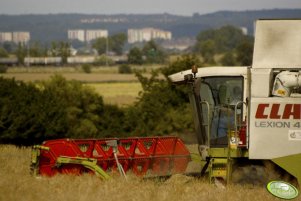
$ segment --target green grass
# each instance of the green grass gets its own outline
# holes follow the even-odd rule
[[[76,66],[44,66],[14,67],[10,67],[7,69],[7,73],[82,73],[83,71],[82,67],[83,66],[80,65]],[[113,65],[115,66],[91,66],[91,69],[92,73],[110,74],[114,73],[118,73],[118,65]],[[131,65],[129,66],[133,68],[132,69],[140,70],[147,73],[151,72],[151,70],[160,68],[166,66],[162,64],[147,64],[145,65]]]
[[[31,67],[9,67],[7,73],[0,74],[1,77],[6,78],[13,78],[16,80],[27,82],[32,82],[49,80],[53,75],[58,74],[63,76],[68,80],[77,80],[95,89],[96,92],[102,96],[103,96],[105,103],[116,104],[122,106],[133,104],[137,100],[139,92],[142,90],[141,86],[137,78],[134,74],[118,74],[118,66],[114,66],[106,67],[103,66],[99,67],[92,67],[92,73],[83,73],[81,66],[75,67],[63,67],[59,66],[55,67],[47,66],[48,67],[39,66],[35,67],[31,66]],[[143,72],[144,76],[150,76],[150,72],[155,69],[162,67],[162,65],[153,65],[133,66],[131,65],[132,68]]]
[[[139,92],[142,90],[141,84],[138,82],[112,82],[110,83],[89,83],[84,85],[86,85],[93,88],[96,92],[102,96],[103,96],[105,103],[114,104],[116,104],[120,106],[128,105],[132,104],[137,100]]]
[[[99,82],[122,82],[137,81],[137,79],[134,74],[124,74],[110,73],[112,74],[107,73],[101,74],[96,73],[92,73],[86,74],[88,73],[81,73],[75,72],[73,73],[10,73],[0,74],[0,76],[1,76],[5,78],[14,78],[14,79],[23,81],[28,82],[32,82],[44,80],[49,80],[51,76],[55,75],[56,74],[62,75],[64,77],[68,80],[76,80],[80,81],[84,83]]]

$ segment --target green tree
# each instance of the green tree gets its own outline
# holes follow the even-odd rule
[[[250,40],[244,40],[240,42],[236,48],[236,52],[237,56],[236,59],[239,64],[245,66],[250,66],[252,64],[253,52],[253,45],[254,45],[252,41]]]
[[[217,30],[216,37],[215,36],[216,43],[216,47],[218,52],[224,52],[232,50],[236,47],[238,43],[246,37],[242,32],[243,31],[239,28],[232,26],[224,26]]]
[[[99,55],[105,54],[107,50],[115,52],[117,55],[121,55],[123,52],[123,48],[127,38],[125,34],[123,33],[119,33],[107,38],[101,37],[103,38],[98,38],[92,43],[92,47],[96,49],[97,50]]]
[[[36,42],[35,42],[31,44],[28,44],[29,48],[29,55],[33,57],[42,57],[46,56],[47,53],[40,43]]]
[[[202,48],[201,47],[203,42],[204,44],[204,41],[213,40],[215,44],[215,47],[216,53],[221,53],[229,51],[235,49],[238,43],[247,37],[247,36],[243,35],[241,29],[231,26],[225,26],[218,29],[213,30],[209,30],[201,32],[197,35],[197,41],[194,49],[195,49],[196,52],[200,52]]]
[[[132,50],[131,48],[128,54],[128,61],[131,65],[132,64],[142,65],[143,63],[142,51],[137,47],[133,47]]]
[[[100,38],[98,38],[93,42],[92,47],[96,49],[97,50],[99,55],[105,54],[108,47],[107,46],[109,42],[106,40],[110,40],[109,39],[102,37]]]
[[[99,133],[100,131],[102,137],[120,137],[126,135],[126,131],[124,130],[125,126],[124,124],[125,120],[125,114],[124,110],[115,105],[106,104],[108,105],[104,105],[103,111],[100,119],[99,128]]]
[[[221,61],[220,61],[223,66],[235,66],[236,64],[235,56],[234,56],[232,52],[228,51],[230,52],[226,52],[221,59]]]
[[[59,46],[57,42],[53,41],[52,40],[51,45],[49,50],[50,56],[55,57],[59,56]]]
[[[95,65],[99,65],[101,66],[108,65],[110,66],[114,64],[114,61],[112,59],[105,55],[101,55],[97,57],[93,63]]]
[[[34,85],[30,83],[18,82],[12,79],[6,79],[0,78],[0,141],[3,142],[27,145],[40,142],[47,139],[68,137],[73,138],[89,138],[102,136],[100,132],[105,127],[101,118],[104,111],[104,106],[102,98],[91,89],[84,86],[78,81],[68,81],[60,76],[56,75],[49,80]]]
[[[184,56],[179,57],[166,68],[162,68],[161,71],[163,75],[167,78],[168,78],[168,76],[174,73],[176,73],[181,71],[188,70],[192,68],[192,66],[202,67],[203,65],[202,63],[196,55],[182,55]]]
[[[98,125],[100,120],[100,116],[103,111],[103,102],[102,97],[97,95],[92,89],[84,86],[78,81],[68,81],[64,78],[60,76],[56,75],[50,81],[44,82],[42,84],[43,91],[46,92],[59,99],[59,103],[64,106],[64,111],[66,115],[65,119],[67,128],[65,134],[67,137],[80,138],[91,137],[95,137],[99,134],[98,131]]]
[[[91,65],[89,64],[83,64],[81,67],[81,68],[83,71],[83,72],[87,73],[91,73],[92,72],[91,67]]]
[[[77,39],[75,39],[71,41],[70,42],[73,48],[74,47],[76,49],[80,48],[85,46],[85,42],[81,41]]]
[[[8,53],[13,53],[14,51],[17,47],[17,45],[15,43],[11,42],[4,42],[2,45],[2,46],[7,52]]]
[[[118,72],[121,74],[131,74],[132,72],[132,68],[127,64],[123,64],[118,67]]]
[[[188,102],[187,89],[185,86],[180,86],[176,87],[167,81],[169,75],[178,71],[190,69],[194,65],[200,66],[202,64],[196,56],[184,56],[171,63],[168,67],[153,71],[150,77],[146,77],[136,71],[136,75],[142,86],[143,90],[140,94],[139,101],[131,108],[126,111],[124,124],[125,126],[125,130],[131,130],[135,133],[139,133],[145,136],[152,135],[167,135],[173,133],[173,134],[183,132],[191,132],[192,124],[192,117],[191,113],[182,113],[189,111],[189,106]],[[159,77],[160,73],[164,74],[165,80]]]
[[[0,47],[0,58],[4,58],[8,57],[8,53],[7,52],[4,48]]]
[[[58,57],[59,55],[62,59],[62,64],[66,64],[67,62],[67,58],[71,55],[70,48],[70,44],[67,42],[65,42],[61,41],[60,43],[59,41],[59,45],[58,52],[59,50]]]
[[[149,63],[164,63],[166,57],[164,52],[160,46],[155,43],[156,42],[152,40],[148,42],[144,45],[144,46],[142,50],[143,54],[146,58],[146,62]]]
[[[253,38],[249,36],[244,35],[240,29],[232,26],[225,26],[218,29],[213,30],[213,29],[201,32],[197,35],[197,41],[194,47],[194,51],[202,54],[205,63],[214,63],[213,59],[215,54],[219,54],[224,53],[224,57],[221,60],[222,65],[232,65],[236,64],[241,65],[250,65],[252,61],[253,43]],[[234,52],[236,56],[236,59],[234,58]],[[227,53],[232,51],[233,53]]]
[[[125,33],[119,33],[117,34],[116,34],[110,37],[110,50],[114,52],[118,55],[121,55],[123,52],[123,48],[125,43],[127,39],[127,37]]]
[[[70,48],[71,48],[70,44],[67,42],[61,41],[57,42],[53,41],[51,44],[49,51],[50,55],[54,57],[61,57],[62,61],[62,64],[66,64],[67,63],[67,59],[71,54]]]
[[[216,48],[214,40],[210,40],[211,39],[201,42],[200,47],[201,48],[200,53],[201,53],[205,63],[210,64],[211,64],[215,63],[214,59],[215,51],[216,53]]]
[[[28,145],[29,144],[40,142],[46,138],[50,138],[63,137],[66,130],[66,117],[64,107],[66,106],[59,103],[57,97],[52,96],[52,94],[43,93],[32,84],[26,84],[22,82],[18,82],[12,79],[6,79],[0,78],[0,92],[1,96],[0,101],[0,141],[4,142]]]
[[[24,63],[24,59],[27,54],[27,49],[24,43],[18,43],[18,45],[15,53],[17,57],[18,61],[18,63],[23,65]]]

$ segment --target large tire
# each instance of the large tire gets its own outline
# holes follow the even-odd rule
[[[264,166],[263,166],[256,164],[249,164],[247,165],[245,164],[241,166],[237,166],[233,168],[232,177],[232,182],[236,184],[243,184],[260,185],[258,186],[266,185],[268,181],[268,176],[266,173]]]
[[[266,186],[269,181],[276,180],[282,180],[293,184],[293,185],[297,184],[297,180],[288,173],[272,162],[267,160],[263,161],[264,160],[253,160],[255,161],[247,160],[238,160],[233,166],[232,177],[232,181],[233,183],[242,184],[247,184],[259,186]]]

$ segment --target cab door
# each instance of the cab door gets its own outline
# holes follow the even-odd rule
[[[195,92],[199,98],[200,102],[200,110],[202,118],[201,119],[201,127],[203,127],[206,132],[208,140],[208,144],[213,147],[226,147],[228,143],[228,139],[227,134],[229,130],[235,130],[234,124],[235,126],[234,120],[241,121],[243,112],[242,113],[243,106],[240,104],[243,100],[243,84],[244,78],[241,76],[218,76],[214,77],[203,77],[197,80],[196,85]],[[237,107],[236,114],[236,119],[235,116],[235,106]]]

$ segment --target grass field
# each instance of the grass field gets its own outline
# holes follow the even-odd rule
[[[112,104],[116,104],[120,106],[124,106],[132,104],[137,100],[139,92],[142,90],[141,84],[138,82],[113,82],[111,83],[91,83],[85,84],[88,86],[94,88],[97,93],[103,96],[104,100],[105,103]]]
[[[77,80],[85,83],[110,82],[124,82],[137,81],[137,79],[134,74],[127,74],[107,73],[102,74],[98,73],[93,73],[89,74],[85,73],[79,73],[75,72],[77,73],[9,73],[1,74],[0,76],[4,77],[5,78],[14,78],[17,80],[19,80],[27,82],[32,82],[46,80],[50,79],[50,77],[56,74],[62,75],[64,77],[68,80]]]
[[[84,72],[81,65],[77,66],[32,66],[26,67],[28,66],[22,67],[10,67],[7,69],[7,73],[82,73]],[[118,73],[118,68],[120,67],[116,65],[114,66],[91,66],[91,72],[94,73],[102,73],[102,74],[106,73],[110,74],[114,73]],[[138,70],[148,73],[152,70],[164,67],[164,65],[156,64],[145,64],[141,66],[139,65],[131,65],[129,66],[133,69]]]
[[[6,73],[0,74],[0,77],[7,78],[13,78],[16,80],[27,82],[32,82],[49,80],[53,76],[57,74],[62,76],[69,80],[77,80],[95,89],[96,92],[102,96],[103,96],[105,103],[112,104],[116,104],[119,106],[124,106],[132,104],[137,100],[139,92],[142,90],[141,86],[135,74],[118,74],[118,66],[102,67],[92,67],[92,73],[84,73],[80,66],[76,67],[66,67],[54,66],[52,67],[9,67]],[[157,69],[163,66],[159,65],[148,65],[144,66],[132,66],[132,68],[144,72],[144,76],[149,76],[151,70]]]
[[[94,74],[76,73],[65,73],[60,75],[64,76],[68,80],[77,80],[82,82],[86,85],[94,89],[99,95],[103,96],[105,103],[114,104],[121,106],[129,105],[136,101],[138,94],[142,89],[140,84],[137,79],[133,74],[100,74],[92,73]],[[13,78],[17,80],[21,80],[27,82],[41,81],[51,79],[49,78],[55,74],[49,73],[44,74],[38,73],[9,73],[0,75],[5,78]]]
[[[114,176],[110,181],[103,181],[95,176],[91,175],[76,176],[60,175],[50,178],[34,178],[29,174],[30,156],[30,148],[18,148],[11,146],[0,145],[0,201],[41,201],[45,200],[50,201],[95,201],[93,200],[110,201],[114,200],[121,201],[186,201],[209,201],[213,200],[228,201],[279,200],[267,192],[265,188],[261,187],[230,185],[226,188],[218,188],[213,185],[209,185],[207,181],[203,179],[197,179],[181,175],[175,175],[165,181],[143,180],[130,174],[127,182],[118,176]]]
[[[62,70],[58,67],[59,68],[49,68],[43,69],[39,68],[31,68],[30,72],[26,72],[23,68],[15,70],[11,69],[9,73],[1,74],[2,77],[7,78],[12,78],[26,82],[31,82],[49,80],[51,76],[56,74],[60,74],[68,80],[77,80],[95,89],[96,92],[104,98],[105,103],[111,104],[115,104],[119,106],[124,106],[132,104],[136,101],[139,93],[142,89],[140,84],[134,74],[119,74],[113,70],[117,68],[115,68],[108,70],[108,68],[102,68],[102,71],[92,73],[88,74],[86,73],[78,72],[72,68],[67,68]],[[44,69],[46,72],[43,72]]]

